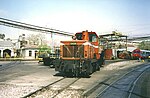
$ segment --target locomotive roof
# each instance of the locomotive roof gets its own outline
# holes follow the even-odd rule
[[[79,34],[85,32],[92,34],[94,34],[98,37],[99,36],[95,33],[97,32],[94,32],[90,31],[92,32],[86,31],[81,31],[83,32],[78,32],[75,34]]]

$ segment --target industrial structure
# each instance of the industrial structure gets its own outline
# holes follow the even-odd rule
[[[122,34],[115,31],[112,31],[112,33],[103,35],[99,35],[99,38],[100,46],[104,48],[105,50],[105,59],[113,59],[118,58],[118,55],[117,50],[118,52],[121,48],[122,49],[126,51],[127,51],[127,36],[126,35],[122,35]]]

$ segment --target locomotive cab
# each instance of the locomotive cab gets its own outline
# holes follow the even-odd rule
[[[99,52],[99,48],[98,45],[99,45],[98,41],[98,37],[96,33],[94,32],[82,31],[84,32],[76,33],[75,35],[77,40],[85,40],[86,41],[85,44],[84,42],[85,48],[87,44],[87,49],[85,49],[85,51],[88,50],[92,52],[93,51],[88,49],[90,49],[88,46],[92,46],[92,48],[94,48],[93,52],[95,52],[91,55],[94,55],[96,59],[97,59],[101,58],[99,57],[99,53],[97,52]]]
[[[68,74],[74,74],[72,75],[77,76],[81,74],[89,75],[93,72],[97,70],[99,70],[99,66],[98,61],[100,57],[99,53],[99,49],[98,45],[99,45],[98,41],[98,37],[96,33],[94,32],[82,31],[84,32],[80,32],[76,33],[72,40],[68,41],[61,41],[60,48],[60,58],[56,65],[55,66],[55,70],[61,72]]]

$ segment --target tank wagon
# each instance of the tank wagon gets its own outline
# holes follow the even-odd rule
[[[81,74],[88,76],[94,72],[95,71],[100,69],[100,64],[104,64],[101,62],[104,62],[104,59],[99,59],[103,57],[100,56],[101,49],[99,47],[99,42],[97,34],[94,32],[82,31],[84,32],[79,32],[75,34],[76,35],[71,38],[74,40],[66,41],[61,41],[60,44],[60,59],[57,60],[55,66],[55,70],[60,72],[61,73],[69,74],[73,74],[73,76],[77,76]]]

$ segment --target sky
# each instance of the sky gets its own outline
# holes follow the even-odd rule
[[[8,19],[26,23],[36,25],[60,30],[73,33],[79,32],[87,30],[89,31],[93,31],[100,35],[111,33],[111,31],[117,31],[128,36],[146,36],[150,35],[150,0],[0,0],[0,17]],[[38,32],[32,32],[25,30],[16,29],[0,25],[0,33],[3,33],[8,37],[16,39],[19,35],[23,33],[27,34],[34,33],[36,34]],[[53,39],[57,40],[58,39],[64,39],[61,37],[56,35]],[[50,34],[45,36],[50,37]]]

